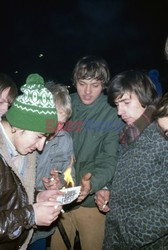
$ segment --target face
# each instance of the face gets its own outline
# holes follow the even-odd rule
[[[62,109],[58,107],[57,108],[57,118],[58,116],[57,129],[55,130],[59,131],[63,128],[64,124],[65,123],[67,119],[67,115],[65,111]]]
[[[133,93],[128,93],[127,91],[122,97],[118,97],[115,99],[115,103],[117,107],[118,115],[121,116],[122,120],[128,124],[129,125],[133,123],[144,113],[145,109],[141,105],[136,94],[132,92]]]
[[[161,129],[164,136],[167,141],[168,139],[168,117],[162,117],[164,118],[159,118],[158,121],[157,121],[160,128]]]
[[[0,116],[1,116],[7,112],[8,108],[11,104],[8,99],[8,95],[10,90],[10,87],[9,87],[5,89],[4,89],[1,94],[0,97]]]
[[[28,131],[26,130],[16,129],[14,133],[13,132],[13,137],[12,141],[16,149],[19,153],[23,155],[28,155],[26,154],[31,153],[36,150],[41,151],[42,151],[46,140],[46,136],[44,136],[44,133],[38,132]]]
[[[76,86],[78,94],[82,102],[87,105],[92,104],[100,95],[103,89],[103,86],[101,81],[94,79],[89,80],[83,79],[82,79],[77,82]]]

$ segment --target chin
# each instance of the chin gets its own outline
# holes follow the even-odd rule
[[[28,152],[23,150],[18,151],[20,150],[16,150],[20,153],[19,154],[23,155],[23,156],[28,154]]]
[[[91,104],[95,101],[93,100],[82,100],[83,103],[87,105]]]

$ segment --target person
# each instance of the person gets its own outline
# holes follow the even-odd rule
[[[110,78],[110,74],[108,66],[106,62],[103,58],[94,56],[87,56],[80,59],[74,68],[73,77],[74,84],[78,92],[71,94],[72,106],[72,117],[66,125],[66,129],[68,130],[72,137],[74,147],[75,161],[75,172],[76,186],[81,185],[81,192],[76,203],[71,204],[65,213],[61,215],[61,221],[69,238],[72,249],[74,246],[74,240],[76,235],[76,231],[78,231],[82,250],[101,249],[104,235],[105,215],[98,210],[94,201],[94,195],[96,191],[106,186],[113,176],[117,160],[116,154],[118,146],[118,133],[122,125],[115,108],[111,108],[107,101],[107,97],[103,92]],[[67,249],[57,229],[51,239],[51,249]]]
[[[6,113],[8,109],[11,105],[15,98],[17,97],[18,93],[17,87],[13,80],[7,75],[3,73],[0,73],[0,118]]]
[[[165,139],[168,140],[168,93],[165,93],[164,95],[159,102],[157,106],[157,108],[155,114],[155,118],[157,122],[157,125],[158,129]]]
[[[62,188],[65,184],[64,178],[64,174],[67,169],[71,164],[73,181],[75,182],[74,169],[73,163],[74,159],[73,144],[72,139],[68,132],[64,130],[63,126],[64,124],[72,114],[71,101],[68,89],[64,86],[60,84],[56,84],[52,81],[48,81],[44,86],[52,93],[56,107],[58,119],[57,130],[54,135],[53,138],[48,141],[47,142],[42,152],[38,152],[37,157],[36,183],[36,190],[44,190],[46,186],[49,189]],[[49,227],[41,227],[37,229],[34,233],[29,249],[30,250],[41,248],[39,250],[46,249],[46,238],[50,235],[55,231],[56,225],[52,225]],[[54,169],[55,168],[59,177],[60,183],[50,181],[50,175]],[[57,176],[53,173],[52,178],[54,175],[55,179]]]
[[[168,233],[167,229],[168,217],[168,196],[167,198],[168,188],[167,183],[168,173],[167,169],[168,163],[168,141],[165,140],[158,129],[157,122],[154,120],[158,99],[156,91],[150,79],[141,72],[132,70],[123,72],[114,77],[109,88],[109,100],[117,106],[118,114],[126,123],[120,135],[120,143],[118,161],[114,178],[108,186],[110,194],[109,208],[103,206],[104,202],[108,200],[109,192],[106,190],[99,191],[96,195],[96,201],[100,210],[104,212],[108,210],[105,231],[105,235],[103,249],[109,250],[118,249],[167,249],[168,243]],[[162,107],[159,112],[161,117]]]
[[[36,155],[35,150],[41,151],[48,136],[54,132],[46,131],[46,119],[53,119],[57,120],[55,105],[52,94],[44,86],[44,79],[39,75],[35,73],[28,76],[25,83],[21,88],[23,94],[18,96],[0,123],[0,202],[0,249],[4,250],[8,249],[15,250],[19,249],[24,250],[26,249],[32,235],[33,228],[39,225],[47,226],[57,219],[58,216],[62,207],[60,203],[55,200],[62,193],[57,190],[48,190],[34,193],[35,175],[35,165]],[[36,195],[35,202],[34,201],[34,195]]]

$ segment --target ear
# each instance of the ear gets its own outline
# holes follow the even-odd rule
[[[16,131],[16,128],[15,127],[11,127],[11,131],[13,135]]]
[[[11,127],[11,131],[14,135],[14,133],[18,133],[23,134],[23,132],[26,130],[15,128],[17,127]]]

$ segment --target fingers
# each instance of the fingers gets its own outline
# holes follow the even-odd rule
[[[46,202],[42,202],[33,204],[33,206],[35,213],[35,217],[36,225],[43,226],[47,226],[51,224],[58,216],[59,215],[62,208],[61,204],[58,202],[53,202],[50,201]]]
[[[84,181],[90,180],[90,179],[92,175],[91,173],[88,173],[84,175],[83,178]]]

